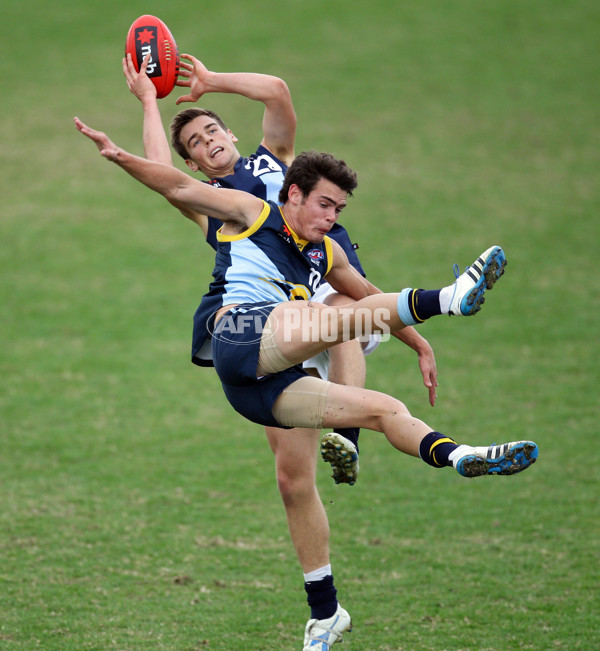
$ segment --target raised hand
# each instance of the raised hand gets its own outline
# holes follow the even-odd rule
[[[208,79],[212,73],[206,68],[202,62],[191,55],[187,54],[182,54],[180,60],[180,69],[179,74],[181,78],[176,81],[176,86],[187,87],[191,90],[188,95],[180,96],[176,101],[176,105],[185,102],[196,102],[204,93],[209,92]],[[190,63],[183,61],[184,58],[192,62]]]
[[[147,99],[156,99],[157,95],[156,88],[147,74],[147,68],[151,55],[149,54],[144,58],[141,66],[139,72],[136,69],[132,59],[131,54],[128,53],[122,60],[123,70],[129,89],[142,103]]]

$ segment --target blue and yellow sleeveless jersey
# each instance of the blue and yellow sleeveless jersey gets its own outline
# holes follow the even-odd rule
[[[286,223],[280,207],[275,202],[264,202],[264,207],[257,221],[248,230],[236,235],[227,235],[217,232],[218,245],[212,282],[194,317],[194,328],[192,350],[192,360],[199,365],[212,365],[210,350],[210,332],[214,315],[222,306],[246,303],[277,303],[293,300],[309,300],[332,265],[332,245],[329,237],[325,237],[322,243],[316,244],[299,239]]]
[[[288,168],[286,164],[272,154],[261,144],[254,153],[248,157],[240,157],[236,163],[232,174],[225,177],[215,178],[210,181],[210,185],[245,191],[266,201],[278,203],[278,195]],[[344,227],[336,223],[328,234],[330,238],[336,241],[344,250],[351,265],[355,267],[361,275],[366,276],[356,252],[358,246],[352,243],[348,234]],[[208,229],[206,240],[213,248],[217,250],[217,232],[222,225],[221,221],[212,217],[208,217]]]

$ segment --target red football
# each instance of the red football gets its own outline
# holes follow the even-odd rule
[[[158,99],[166,96],[173,90],[179,71],[179,54],[175,40],[165,23],[153,15],[143,15],[135,20],[131,26],[127,36],[125,52],[131,54],[132,60],[138,72],[145,57],[150,54],[147,70],[147,74],[156,87]]]

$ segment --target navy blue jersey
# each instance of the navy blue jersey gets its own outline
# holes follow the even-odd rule
[[[328,236],[339,244],[346,254],[351,265],[364,277],[366,276],[356,252],[358,245],[351,242],[349,235],[345,228],[336,222],[328,234]]]
[[[264,302],[275,303],[300,299],[307,300],[312,297],[324,277],[330,269],[333,261],[331,240],[327,236],[322,243],[317,244],[302,240],[289,228],[278,205],[273,202],[265,202],[263,210],[255,223],[244,232],[236,235],[225,235],[217,233],[218,245],[212,282],[194,317],[194,330],[192,352],[193,361],[201,365],[210,365],[210,331],[214,315],[222,306],[246,303],[252,304]]]
[[[248,157],[240,157],[236,163],[233,174],[220,178],[214,178],[209,183],[215,186],[245,191],[266,201],[278,202],[278,197],[288,166],[267,150],[264,146],[260,145],[254,154]],[[357,245],[352,243],[348,234],[344,227],[336,223],[328,234],[330,238],[336,241],[346,253],[350,263],[362,276],[366,276],[356,252]],[[217,231],[222,226],[222,221],[209,216],[206,240],[213,248],[217,250]]]
[[[240,157],[235,165],[233,173],[225,177],[218,177],[211,179],[210,184],[215,186],[245,191],[263,200],[278,203],[278,197],[288,166],[268,151],[264,146],[260,145],[254,154],[248,157]],[[217,238],[216,233],[222,224],[221,220],[208,216],[208,224],[207,241],[213,248],[217,250]]]

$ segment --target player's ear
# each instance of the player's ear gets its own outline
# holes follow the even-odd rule
[[[237,143],[238,141],[238,139],[233,133],[230,129],[227,129],[227,133],[228,133],[233,143]]]
[[[297,184],[291,184],[288,191],[288,200],[294,205],[299,205],[302,201],[304,197],[302,192]]]
[[[198,166],[192,159],[185,159],[186,164],[192,172],[196,172],[200,170]]]

